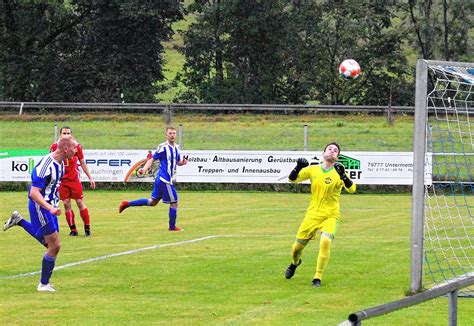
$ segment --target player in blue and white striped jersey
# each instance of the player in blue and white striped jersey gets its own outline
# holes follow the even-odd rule
[[[32,182],[28,193],[29,205],[30,221],[24,220],[18,211],[14,211],[10,218],[5,223],[3,229],[5,231],[14,226],[19,225],[28,233],[48,249],[43,258],[42,265],[41,278],[37,290],[44,291],[55,292],[54,288],[49,282],[51,276],[54,268],[56,259],[60,249],[59,228],[57,216],[61,215],[61,209],[58,207],[59,201],[58,189],[64,173],[64,160],[72,158],[76,152],[77,144],[76,140],[72,136],[68,136],[58,140],[58,148],[53,152],[43,157],[34,167],[31,174],[31,178]]]
[[[173,178],[177,166],[181,166],[187,164],[187,156],[181,157],[179,147],[176,143],[176,129],[172,127],[167,127],[166,132],[167,141],[160,144],[154,154],[138,172],[142,174],[150,168],[155,160],[159,160],[160,166],[150,198],[144,198],[132,201],[122,201],[119,207],[119,213],[131,206],[156,206],[161,199],[165,203],[170,204],[169,213],[169,231],[181,231],[182,229],[176,226],[178,202],[178,198],[176,190],[173,184]]]

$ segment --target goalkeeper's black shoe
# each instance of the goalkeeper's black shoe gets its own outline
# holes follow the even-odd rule
[[[321,280],[316,278],[317,279],[313,279],[312,282],[312,286],[315,287],[319,287],[323,286],[321,284]]]
[[[302,261],[300,258],[297,265],[295,265],[291,263],[289,267],[287,269],[285,273],[286,280],[287,279],[291,279],[295,273],[296,269],[302,262]]]

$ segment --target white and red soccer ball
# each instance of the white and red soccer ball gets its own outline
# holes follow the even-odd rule
[[[360,74],[361,70],[360,65],[355,60],[351,59],[345,59],[339,66],[339,72],[342,77],[346,79],[353,79],[357,78]]]

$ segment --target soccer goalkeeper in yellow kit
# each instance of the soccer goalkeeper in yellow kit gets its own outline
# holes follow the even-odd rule
[[[289,176],[289,180],[295,183],[310,180],[311,184],[311,199],[304,218],[298,230],[295,242],[291,250],[292,256],[292,261],[285,274],[285,278],[289,279],[293,276],[297,268],[302,262],[300,258],[303,250],[310,240],[314,239],[318,232],[320,235],[320,245],[316,268],[316,272],[312,281],[312,285],[316,287],[320,287],[322,278],[329,261],[331,244],[337,232],[340,214],[339,203],[340,194],[343,187],[350,193],[356,192],[356,186],[346,174],[344,167],[341,163],[337,162],[340,152],[340,148],[338,144],[334,142],[327,145],[324,150],[322,163],[318,165],[309,165],[307,160],[303,158],[298,159],[296,167],[292,171]]]

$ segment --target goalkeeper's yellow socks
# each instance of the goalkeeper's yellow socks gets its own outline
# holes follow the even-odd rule
[[[324,272],[325,271],[329,261],[330,255],[330,249],[332,241],[330,237],[323,235],[320,240],[320,247],[317,261],[316,272],[314,279],[318,279],[321,280]]]
[[[300,258],[302,254],[303,249],[304,249],[306,244],[301,243],[297,241],[296,240],[292,247],[291,254],[292,252],[292,261],[291,261],[293,265],[298,265],[299,263]]]

